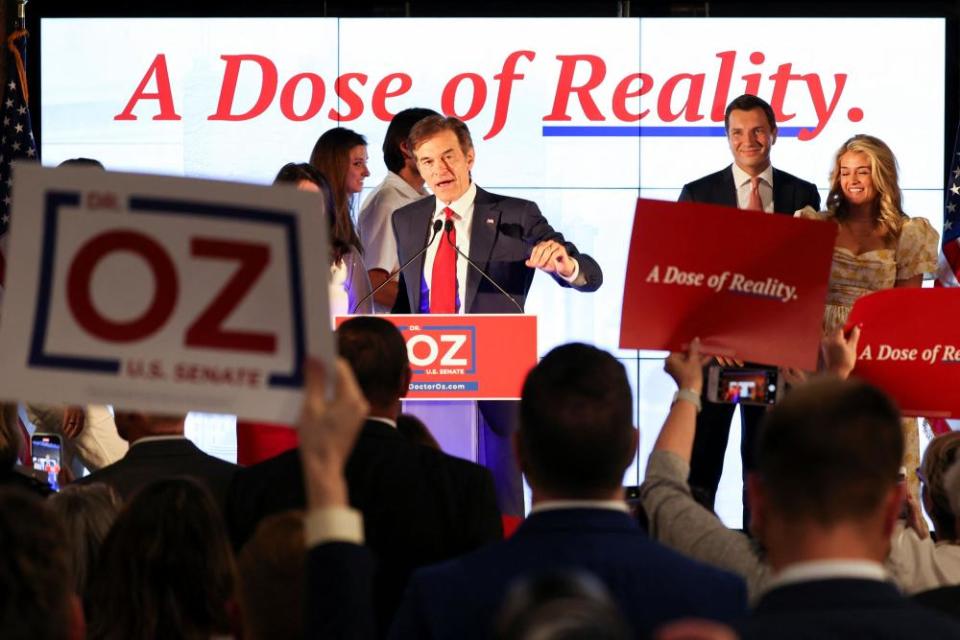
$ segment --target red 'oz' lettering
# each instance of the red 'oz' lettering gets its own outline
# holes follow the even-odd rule
[[[223,323],[229,317],[255,284],[270,261],[270,250],[267,245],[198,238],[191,240],[191,254],[198,257],[227,259],[240,261],[240,266],[216,297],[186,331],[185,346],[220,349],[229,349],[269,353],[276,353],[276,338],[275,334],[223,329]]]
[[[147,236],[134,231],[118,230],[104,233],[91,239],[77,253],[68,271],[67,294],[68,306],[79,324],[90,334],[107,342],[130,342],[142,339],[152,334],[165,324],[173,312],[178,295],[178,282],[174,265],[162,246]],[[155,292],[150,306],[139,318],[126,322],[116,322],[103,316],[94,306],[90,290],[90,285],[93,271],[104,257],[118,251],[132,252],[144,259],[152,271],[155,283]]]

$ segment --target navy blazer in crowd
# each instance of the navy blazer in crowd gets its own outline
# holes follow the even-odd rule
[[[745,584],[739,577],[691,560],[649,539],[627,513],[603,509],[566,509],[533,513],[509,539],[448,562],[419,570],[412,577],[391,633],[391,638],[479,640],[490,638],[493,621],[512,582],[543,571],[568,568],[590,572],[605,584],[638,638],[645,638],[662,623],[688,616],[730,622],[745,616],[747,605]]]
[[[737,191],[733,175],[732,164],[724,169],[689,183],[684,186],[678,199],[681,202],[694,202],[714,204],[738,208]],[[791,215],[809,205],[819,211],[821,202],[819,192],[814,184],[803,180],[783,171],[773,168],[773,178],[774,212]]]
[[[408,441],[394,428],[382,422],[366,420],[345,468],[350,504],[363,513],[366,546],[371,550],[376,561],[373,604],[382,634],[386,632],[413,569],[461,555],[502,537],[502,523],[496,504],[492,477],[488,471],[478,465]],[[304,484],[299,452],[295,449],[239,471],[230,487],[227,518],[235,546],[238,550],[253,533],[258,523],[268,515],[290,509],[302,509],[305,505]]]
[[[181,476],[191,477],[207,488],[220,509],[224,509],[228,488],[238,466],[205,453],[185,437],[143,441],[132,444],[123,458],[77,481],[79,485],[100,482],[111,486],[124,501],[128,501],[141,489],[158,480]]]
[[[739,626],[741,640],[786,639],[834,639],[871,638],[914,640],[960,639],[960,625],[935,611],[924,608],[901,595],[893,584],[874,580],[846,578],[836,578],[793,583],[772,589],[759,600],[752,615]]]

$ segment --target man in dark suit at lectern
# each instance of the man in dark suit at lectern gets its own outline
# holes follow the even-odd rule
[[[394,313],[522,313],[524,302],[537,268],[551,275],[558,284],[585,292],[596,291],[603,281],[599,265],[553,229],[533,202],[490,193],[477,187],[470,176],[476,154],[467,125],[453,117],[431,116],[419,121],[410,132],[409,145],[420,173],[434,195],[394,211],[392,222],[401,266],[416,255],[435,235],[431,230],[447,224],[425,252],[402,271]],[[515,423],[516,403],[478,402],[481,419],[481,461],[494,473],[500,509],[506,515],[523,515],[522,484],[510,449],[509,436]],[[473,268],[455,248],[455,244],[479,268]],[[505,293],[481,275],[484,271]]]
[[[734,161],[729,167],[684,185],[678,201],[707,203],[752,210],[790,215],[808,205],[819,211],[820,197],[815,185],[772,167],[769,155],[778,133],[774,112],[768,103],[754,95],[742,95],[732,101],[725,110],[725,130]],[[702,412],[698,415],[696,436],[691,460],[690,485],[694,496],[699,502],[712,509],[721,475],[734,405],[708,402],[704,393]],[[741,405],[741,452],[744,477],[754,467],[753,452],[757,429],[765,408],[761,406]],[[721,365],[741,364],[717,358]],[[750,516],[745,504],[744,527]]]

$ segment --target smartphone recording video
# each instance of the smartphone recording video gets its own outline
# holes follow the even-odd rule
[[[757,367],[722,367],[714,364],[708,370],[708,387],[707,399],[712,402],[719,403],[759,405],[771,405],[776,403],[783,390],[783,382],[777,368]]]
[[[35,433],[31,438],[32,460],[33,468],[46,474],[48,483],[54,491],[59,491],[58,479],[61,466],[61,440],[59,435],[50,433]]]

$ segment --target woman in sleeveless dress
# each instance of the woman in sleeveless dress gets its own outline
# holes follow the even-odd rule
[[[896,158],[888,146],[877,138],[867,135],[856,135],[845,142],[836,153],[830,179],[830,190],[827,199],[827,211],[817,212],[808,207],[796,213],[801,217],[835,222],[839,228],[833,259],[823,326],[825,335],[844,324],[854,303],[860,296],[879,290],[894,287],[920,287],[924,275],[935,273],[938,247],[938,234],[925,218],[909,218],[902,209]],[[914,471],[919,465],[919,442],[917,419],[904,419],[902,423],[905,446],[904,460],[910,492],[918,502],[919,486]]]

